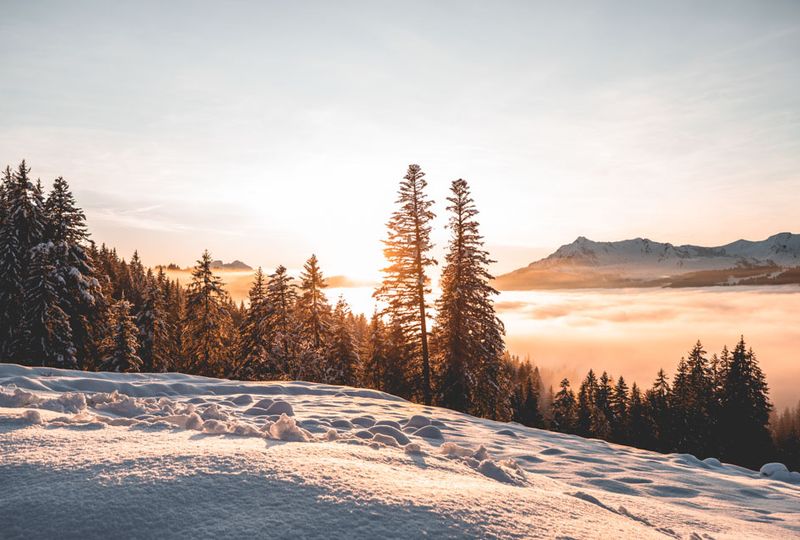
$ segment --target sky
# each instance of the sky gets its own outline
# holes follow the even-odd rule
[[[444,201],[452,179],[468,179],[481,215],[482,231],[500,272],[519,267],[582,235],[600,241],[644,236],[664,242],[720,245],[739,238],[760,239],[781,231],[800,232],[800,2],[765,2],[443,2],[53,2],[0,0],[0,163],[15,166],[23,157],[44,182],[64,175],[86,212],[93,238],[128,254],[137,248],[146,264],[191,264],[206,247],[217,258],[273,268],[280,263],[295,269],[314,251],[327,273],[372,279],[383,264],[381,243],[398,184],[409,163],[419,163],[427,175],[438,215],[434,238],[441,250],[446,241]]]

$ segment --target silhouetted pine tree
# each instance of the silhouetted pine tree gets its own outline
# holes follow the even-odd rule
[[[787,407],[781,414],[775,414],[770,423],[771,425],[773,441],[776,448],[776,460],[783,463],[791,470],[800,470],[800,402],[794,407]]]
[[[769,400],[767,383],[752,350],[746,348],[743,336],[733,351],[723,376],[724,380],[720,402],[720,430],[722,446],[720,454],[721,459],[747,467],[754,468],[761,466],[765,456],[769,455],[772,450],[770,437],[768,429],[769,417],[772,406]]]
[[[575,396],[572,390],[568,379],[564,378],[561,382],[559,391],[555,395],[552,404],[552,426],[557,431],[567,433],[572,433],[576,430],[577,414],[577,404]]]
[[[594,437],[600,438],[606,440],[611,439],[611,423],[613,420],[613,413],[611,409],[611,396],[612,392],[611,383],[611,377],[604,371],[598,380],[597,386],[594,396],[594,400],[591,417],[591,431]]]
[[[130,312],[132,305],[124,298],[113,303],[111,311],[111,331],[106,341],[104,358],[100,368],[106,371],[123,372],[138,372],[141,368],[142,362],[137,353],[138,347],[137,337],[138,329]]]
[[[646,412],[655,427],[657,431],[654,435],[654,449],[663,452],[671,452],[674,446],[673,441],[673,433],[674,423],[672,419],[671,402],[671,398],[672,394],[669,382],[663,369],[660,369],[652,388],[646,392]]]
[[[631,389],[628,407],[627,422],[627,434],[629,443],[636,446],[643,448],[651,449],[655,442],[653,437],[654,427],[648,417],[646,409],[646,404],[637,383],[633,383]]]
[[[425,294],[430,292],[426,268],[437,262],[429,255],[432,245],[430,239],[431,221],[435,216],[430,209],[433,203],[425,195],[426,182],[419,166],[412,164],[400,184],[397,202],[399,207],[392,215],[388,223],[388,237],[384,242],[384,254],[390,265],[383,269],[384,275],[383,284],[375,291],[375,297],[386,303],[385,313],[400,326],[410,347],[411,357],[416,365],[407,367],[407,372],[412,373],[423,402],[430,406],[432,397],[430,377],[430,362],[428,345],[427,308]]]
[[[623,444],[628,443],[628,388],[624,379],[621,375],[612,390],[609,403],[611,414],[610,420],[611,428],[611,439],[615,442]]]
[[[226,309],[227,294],[219,277],[213,274],[211,267],[211,257],[207,249],[192,270],[192,280],[189,285],[186,297],[186,308],[184,320],[185,336],[184,346],[188,372],[210,376],[221,376],[226,372],[229,353],[225,348],[225,341],[231,330],[230,316]]]
[[[687,397],[683,408],[687,432],[684,438],[687,444],[685,451],[702,458],[717,455],[716,435],[714,414],[717,396],[715,392],[714,376],[701,343],[699,339],[687,357],[687,369],[686,380],[688,387],[684,393]]]
[[[579,388],[576,427],[577,434],[587,438],[593,434],[592,427],[592,419],[597,388],[597,379],[592,369],[590,369],[586,377]]]
[[[528,377],[522,386],[522,392],[523,398],[522,405],[518,421],[524,425],[531,427],[544,428],[544,420],[539,407],[540,395],[541,390],[539,386],[535,384],[532,377]]]

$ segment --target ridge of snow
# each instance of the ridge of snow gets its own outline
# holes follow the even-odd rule
[[[445,409],[421,406],[378,391],[298,382],[240,382],[177,374],[133,374],[95,373],[0,364],[0,536],[7,538],[40,537],[237,537],[241,536],[383,538],[419,536],[625,538],[780,538],[800,534],[800,476],[779,464],[767,464],[758,472],[686,454],[663,455],[595,440],[480,419]],[[434,428],[442,438],[423,436]]]
[[[752,266],[775,265],[787,267],[800,266],[800,234],[782,232],[761,241],[738,240],[722,246],[707,247],[688,244],[677,246],[644,238],[638,238],[609,242],[596,242],[580,235],[572,244],[563,245],[546,258],[532,263],[528,266],[552,268],[566,264],[570,265],[634,270],[638,269],[650,271],[674,271],[719,270],[742,266]]]

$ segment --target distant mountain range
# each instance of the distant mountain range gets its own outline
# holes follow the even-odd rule
[[[243,262],[238,260],[228,263],[224,263],[220,260],[213,260],[210,265],[212,269],[240,270],[252,270],[252,267]]]
[[[498,277],[494,285],[501,290],[521,290],[567,288],[672,287],[727,285],[764,285],[800,283],[800,234],[780,233],[761,241],[739,240],[719,247],[707,247],[692,245],[677,246],[641,238],[612,242],[596,242],[583,237],[563,246],[547,257],[527,266]]]

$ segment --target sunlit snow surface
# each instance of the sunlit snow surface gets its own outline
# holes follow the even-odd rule
[[[331,538],[501,537],[590,538],[785,538],[800,535],[800,475],[782,474],[783,482],[752,471],[686,455],[661,455],[597,441],[478,419],[443,409],[419,406],[379,392],[306,383],[245,383],[174,374],[144,375],[98,374],[0,364],[0,538],[21,538],[322,537]]]

